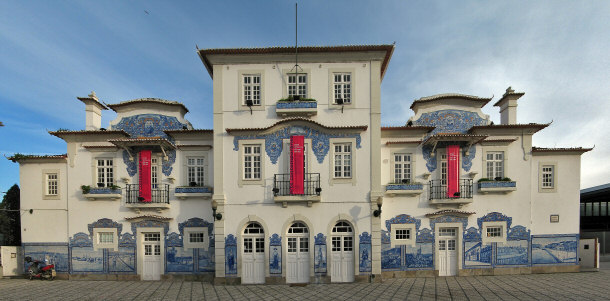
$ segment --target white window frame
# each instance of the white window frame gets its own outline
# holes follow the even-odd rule
[[[93,236],[92,238],[94,250],[103,249],[111,249],[117,251],[118,249],[118,237],[117,228],[93,228]],[[100,235],[100,233],[112,233],[113,237],[113,241],[110,243],[101,243],[99,239]]]
[[[483,155],[482,158],[482,173],[481,178],[487,178],[493,181],[492,175],[488,175],[487,164],[487,153],[492,152],[503,152],[503,160],[502,164],[503,174],[502,178],[509,177],[510,174],[509,169],[510,168],[509,163],[509,156],[508,147],[504,146],[492,145],[490,146],[484,146],[482,150]],[[515,178],[510,178],[513,179]]]
[[[416,234],[415,224],[391,224],[391,235],[390,240],[392,248],[402,245],[409,246],[415,246],[417,233]],[[410,236],[408,239],[397,239],[396,236],[397,230],[409,230]]]
[[[282,154],[284,166],[278,166],[281,168],[278,170],[282,170],[287,171],[284,173],[290,173],[290,139],[284,139],[283,144],[283,150]],[[316,160],[309,151],[311,143],[311,139],[304,139],[304,165],[305,173],[310,173],[310,163],[311,159]]]
[[[42,193],[43,199],[60,199],[61,189],[61,174],[59,170],[60,169],[46,169],[42,171]],[[56,180],[55,178],[56,186],[56,190],[57,190],[55,194],[51,194],[49,190],[49,184],[50,180],[49,177],[50,175],[54,175],[58,178]]]
[[[308,90],[309,86],[309,77],[307,73],[299,73],[293,72],[286,75],[286,93],[288,97],[299,95],[302,98],[309,98]],[[291,87],[295,86],[295,93],[291,94]],[[294,77],[295,81],[291,82],[291,77]],[[303,78],[304,82],[299,81]]]
[[[195,181],[193,182],[197,182],[197,187],[201,187],[205,186],[206,182],[206,174],[207,170],[206,157],[202,155],[200,156],[186,156],[185,160],[186,184],[185,186],[190,186],[191,181],[190,176],[190,169],[193,168],[195,169],[195,179],[198,179],[197,172],[197,168],[202,168],[201,182]],[[189,164],[189,160],[196,160],[194,165]],[[199,164],[198,160],[202,160],[199,162],[202,164]]]
[[[206,252],[209,247],[210,238],[209,237],[209,232],[207,227],[185,227],[184,229],[183,244],[185,249],[203,248]],[[203,242],[190,242],[190,233],[203,233]]]
[[[496,177],[505,178],[506,176],[504,162],[505,153],[502,151],[486,151],[485,154],[485,163],[484,167],[486,170],[487,179],[488,178],[494,181]],[[502,156],[498,159],[498,155]],[[488,157],[491,155],[491,159]],[[491,175],[490,172],[490,167],[491,169]],[[488,165],[491,163],[491,166]]]
[[[333,91],[332,104],[338,105],[337,100],[340,98],[343,100],[343,105],[350,105],[352,102],[352,92],[353,88],[352,81],[352,72],[333,72],[332,77],[332,93]],[[347,76],[349,76],[349,80],[344,79]],[[350,91],[347,93],[345,92],[346,88]],[[337,77],[339,77],[339,81],[337,81]],[[346,94],[349,96],[346,98]],[[336,97],[340,95],[341,97]]]
[[[352,185],[356,185],[357,179],[356,181],[357,176],[356,161],[357,158],[356,153],[356,138],[331,138],[329,142],[330,142],[329,173],[329,185],[338,184],[342,184],[351,183]],[[335,171],[334,173],[335,165],[335,144],[351,144],[351,173],[350,177],[335,177]]]
[[[558,166],[557,162],[541,162],[540,161],[538,170],[539,172],[539,177],[538,175],[539,181],[539,192],[544,193],[553,193],[557,191],[558,183]],[[552,184],[554,184],[550,187],[546,187],[542,185],[544,185],[544,169],[547,167],[552,167]]]
[[[329,109],[339,109],[337,110],[345,109],[354,108],[356,101],[356,73],[356,68],[329,68],[328,73],[328,99]],[[351,101],[342,105],[337,104],[335,100],[334,87],[334,75],[338,73],[351,73]]]
[[[260,106],[261,104],[260,94],[261,90],[261,78],[260,74],[243,74],[241,77],[242,92],[241,97],[242,101],[242,105],[247,105],[247,99],[252,100],[252,106]],[[258,91],[258,100],[256,95]]]
[[[353,147],[351,143],[334,143],[333,146],[333,169],[334,171],[332,176],[336,179],[343,179],[352,178],[352,169],[353,161],[352,159]],[[339,164],[337,164],[337,156],[339,156]],[[339,171],[337,171],[337,167],[339,167]],[[338,152],[338,148],[340,149]]]
[[[483,228],[481,233],[482,239],[482,243],[485,244],[496,242],[497,243],[506,243],[507,239],[507,225],[506,221],[499,221],[495,222],[483,222],[482,226]],[[488,237],[487,234],[488,228],[492,228],[494,227],[501,227],[501,236],[497,237]]]
[[[240,70],[238,73],[237,84],[238,82],[238,102],[237,106],[239,111],[250,111],[251,108],[254,111],[260,111],[265,110],[264,85],[265,81],[264,70],[258,69],[252,70]],[[255,104],[251,107],[247,107],[245,99],[244,78],[246,76],[260,76],[260,104]]]
[[[289,98],[289,76],[298,73],[293,69],[283,69],[283,82],[284,86],[282,90],[282,94],[283,98]],[[300,68],[298,74],[301,75],[305,75],[306,79],[306,85],[305,83],[306,89],[305,87],[306,94],[303,98],[312,98],[311,91],[311,82],[312,78],[310,69],[306,68]]]
[[[442,149],[442,151],[437,151],[439,175],[439,178],[441,185],[447,185],[448,171],[448,162],[447,158],[446,149]]]
[[[391,172],[392,173],[391,178],[392,183],[397,183],[396,172],[396,164],[400,164],[396,160],[396,156],[402,156],[401,160],[404,159],[404,156],[409,156],[409,162],[408,160],[409,170],[408,177],[404,177],[405,161],[400,161],[401,167],[400,166],[401,171],[401,175],[400,179],[406,179],[413,183],[414,167],[414,157],[413,153],[407,152],[393,152],[391,159],[392,159]],[[402,184],[401,182],[397,184]]]
[[[105,185],[102,187],[110,187],[116,184],[116,170],[114,167],[115,163],[115,159],[111,157],[98,157],[94,159],[95,161],[95,168],[94,172],[95,174],[94,187],[99,187],[97,183],[102,183]],[[103,182],[100,182],[100,169],[102,169],[101,174],[102,172],[102,178]],[[100,165],[100,161],[102,161],[104,165]],[[112,177],[110,179],[109,174],[112,173]],[[108,164],[111,159],[110,165]]]
[[[265,144],[264,140],[260,139],[254,139],[252,140],[240,140],[238,144],[239,150],[238,166],[239,170],[238,173],[239,177],[238,180],[238,184],[241,188],[242,185],[264,185],[265,173],[266,154],[265,149]],[[260,146],[260,178],[246,179],[245,176],[245,146]]]
[[[161,182],[162,178],[161,177],[162,172],[160,172],[162,169],[162,159],[159,157],[153,155],[151,158],[151,185],[152,189],[159,189]]]

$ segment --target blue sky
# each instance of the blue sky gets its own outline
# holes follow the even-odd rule
[[[595,150],[583,155],[581,184],[583,188],[610,182],[610,128],[606,124],[610,119],[610,1],[393,1],[319,1],[299,2],[299,45],[389,44],[396,42],[396,48],[382,85],[382,125],[402,125],[412,114],[409,107],[414,99],[435,94],[453,92],[496,98],[482,110],[499,124],[499,112],[492,105],[508,86],[525,93],[518,106],[518,123],[554,121],[551,126],[534,136],[534,145],[544,147],[595,146]],[[60,128],[84,129],[84,106],[75,97],[85,96],[94,90],[101,100],[111,103],[142,97],[155,97],[183,102],[192,111],[186,116],[196,128],[212,128],[212,82],[195,51],[195,45],[204,48],[290,46],[294,45],[294,1],[5,1],[0,1],[0,120],[6,125],[0,128],[0,153],[7,156],[17,152],[31,154],[57,154],[66,152],[65,143],[46,132]],[[18,165],[2,158],[0,162],[0,193],[19,181]],[[115,117],[115,113],[104,111],[103,126]]]

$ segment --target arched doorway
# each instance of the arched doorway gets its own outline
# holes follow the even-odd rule
[[[331,282],[354,282],[354,234],[352,226],[345,221],[338,221],[332,229],[331,238]]]
[[[294,222],[287,231],[286,260],[286,279],[287,283],[308,283],[309,281],[310,263],[309,265],[310,258],[309,229],[303,222]]]
[[[260,224],[251,221],[245,228],[243,232],[242,239],[242,283],[247,284],[260,284],[265,282],[265,243],[264,230]]]

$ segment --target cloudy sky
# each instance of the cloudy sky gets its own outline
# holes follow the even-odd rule
[[[518,106],[518,122],[554,123],[534,136],[534,145],[544,147],[595,146],[595,150],[583,155],[581,186],[585,188],[610,182],[610,127],[606,124],[610,118],[610,1],[397,1],[312,0],[299,2],[299,45],[397,44],[382,86],[382,125],[402,125],[413,114],[408,108],[414,99],[435,94],[453,92],[496,98],[482,110],[499,124],[499,111],[492,105],[508,86],[525,93]],[[66,152],[65,143],[46,132],[60,128],[75,130],[84,129],[84,106],[75,97],[85,96],[93,90],[107,104],[142,97],[156,97],[184,102],[191,112],[186,116],[196,128],[212,128],[212,82],[195,51],[195,47],[206,48],[287,46],[294,45],[294,1],[18,1],[2,0],[0,4],[0,120],[5,126],[0,128],[0,153],[7,156],[17,152],[31,154],[58,154]],[[19,181],[18,165],[3,158],[0,162],[0,193]],[[104,111],[103,126],[115,117],[115,113]]]

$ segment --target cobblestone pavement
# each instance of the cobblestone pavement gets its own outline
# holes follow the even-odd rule
[[[197,282],[161,281],[148,282],[144,281],[49,281],[17,279],[0,279],[0,300],[33,300],[37,299],[52,300],[317,300],[490,300],[610,300],[610,270],[602,270],[598,272],[496,276],[451,277],[387,279],[382,283],[312,284],[302,287],[292,287],[288,285],[244,285],[228,286]]]

